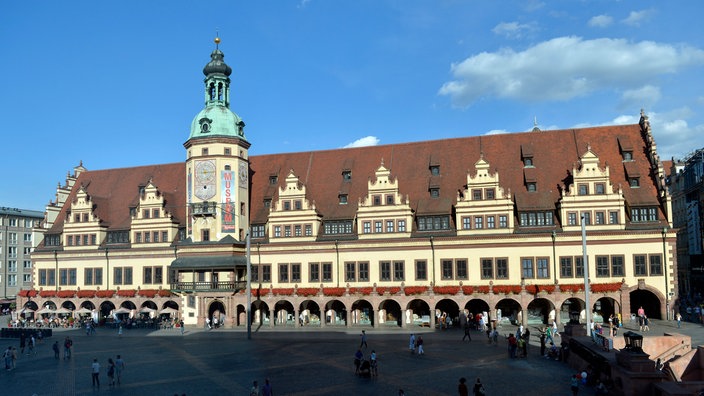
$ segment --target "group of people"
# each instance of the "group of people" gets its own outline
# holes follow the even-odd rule
[[[638,317],[639,329],[642,332],[649,331],[649,320],[642,306],[640,306],[637,312]]]
[[[485,396],[486,394],[483,384],[481,382],[480,378],[477,379],[473,386],[472,391],[473,396]],[[458,392],[459,396],[469,396],[469,389],[466,383],[466,378],[463,377],[459,379]]]
[[[411,333],[409,341],[409,349],[412,355],[413,354],[424,355],[424,341],[421,335],[415,336],[415,334]]]
[[[116,359],[108,358],[107,363],[106,374],[108,378],[108,383],[109,387],[113,387],[117,385],[121,384],[121,377],[125,367],[125,363],[121,356],[122,355],[117,355]],[[97,358],[94,358],[91,367],[92,388],[100,388],[100,380],[101,366]]]
[[[368,348],[367,337],[366,331],[362,329],[360,344],[354,356],[355,374],[364,377],[378,376],[378,362],[377,355],[374,349],[372,349],[368,359],[365,358],[361,348]]]
[[[273,396],[273,390],[269,378],[266,378],[263,386],[260,389],[258,381],[253,381],[253,384],[250,390],[250,396]]]

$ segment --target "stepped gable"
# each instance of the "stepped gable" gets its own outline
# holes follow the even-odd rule
[[[493,171],[499,170],[502,186],[515,200],[518,210],[554,210],[560,197],[560,190],[570,178],[573,167],[579,168],[579,158],[590,148],[599,158],[599,167],[609,166],[614,189],[620,185],[627,201],[631,204],[659,206],[657,187],[651,176],[650,164],[646,156],[640,125],[627,125],[505,134],[333,150],[265,155],[250,157],[252,172],[252,224],[266,223],[268,211],[263,205],[265,197],[276,201],[278,190],[265,187],[271,175],[277,174],[280,187],[291,168],[306,186],[309,200],[315,201],[317,211],[327,219],[351,219],[355,217],[359,198],[367,197],[367,179],[373,178],[376,170],[382,162],[398,180],[400,194],[409,196],[411,208],[419,215],[449,213],[457,198],[457,192],[465,187],[467,171],[476,175],[474,165],[482,153]],[[627,139],[634,145],[633,160],[627,164],[640,174],[640,188],[630,188],[620,148],[618,138]],[[348,205],[338,204],[343,169],[350,164],[352,177],[349,187],[343,192],[348,194]],[[440,190],[440,199],[430,199],[429,189],[431,181],[430,158],[440,166],[440,176],[434,176],[432,181]],[[532,146],[533,167],[524,168],[521,146]],[[527,192],[525,177],[533,178],[537,185],[537,192]]]
[[[186,209],[185,163],[165,164],[91,171],[85,171],[80,174],[72,190],[55,223],[48,233],[57,233],[63,230],[66,215],[81,186],[85,186],[86,191],[94,205],[94,212],[101,220],[101,225],[106,226],[111,230],[126,229],[130,228],[131,221],[129,208],[136,206],[139,202],[139,186],[145,186],[150,179],[164,197],[166,209],[180,224],[185,225]]]

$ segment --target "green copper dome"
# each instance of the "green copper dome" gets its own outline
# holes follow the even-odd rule
[[[218,136],[237,137],[246,140],[244,133],[244,123],[239,116],[223,105],[216,105],[212,106],[208,106],[197,114],[193,120],[191,126],[191,131],[189,139],[200,138],[204,138]]]
[[[203,72],[206,76],[205,81],[205,108],[198,113],[192,121],[189,139],[216,137],[234,137],[245,140],[244,131],[244,123],[239,116],[230,110],[230,79],[231,69],[224,61],[224,53],[217,48],[211,54],[211,61],[204,67]],[[218,37],[215,42],[217,46],[220,41]]]

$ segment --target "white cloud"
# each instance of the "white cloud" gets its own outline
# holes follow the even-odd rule
[[[342,148],[352,148],[359,147],[374,146],[378,145],[380,141],[377,137],[373,136],[366,136],[346,145]]]
[[[485,135],[492,135],[505,134],[510,132],[504,129],[494,129],[485,133]]]
[[[510,39],[517,39],[522,37],[526,33],[536,30],[535,23],[521,24],[517,22],[501,22],[492,29],[492,33],[503,36]]]
[[[300,0],[300,1],[297,6],[297,8],[305,8],[308,4],[311,1],[309,0]]]
[[[526,101],[544,101],[567,100],[601,90],[633,90],[646,84],[656,76],[676,72],[687,66],[704,64],[704,50],[687,46],[676,46],[648,41],[633,43],[623,39],[601,39],[585,40],[579,37],[570,36],[551,39],[518,52],[508,48],[492,52],[483,52],[451,65],[451,71],[454,79],[443,84],[439,91],[440,95],[449,95],[454,105],[465,108],[483,96]]]
[[[648,21],[654,13],[654,11],[649,9],[650,10],[632,11],[630,12],[628,17],[622,20],[622,22],[628,25],[633,26],[640,26],[640,24]]]
[[[613,18],[611,16],[605,15],[599,15],[591,18],[588,22],[588,26],[593,27],[599,27],[601,28],[610,26],[613,22]]]
[[[653,105],[661,98],[660,88],[652,85],[646,85],[637,89],[627,90],[623,92],[621,100],[621,108],[651,107]]]

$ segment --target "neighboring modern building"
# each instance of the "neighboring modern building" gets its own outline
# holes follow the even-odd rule
[[[265,131],[245,138],[244,123],[231,109],[230,69],[217,47],[205,68],[204,107],[195,117],[185,141],[184,162],[91,171],[79,164],[58,189],[56,200],[47,207],[45,241],[35,250],[35,288],[21,292],[24,303],[33,308],[44,306],[96,309],[109,321],[117,309],[135,314],[172,307],[189,324],[203,325],[207,319],[229,326],[244,326],[248,310],[255,324],[267,326],[432,326],[445,315],[456,320],[463,310],[526,322],[566,321],[570,313],[585,313],[584,272],[591,281],[590,306],[598,314],[622,313],[626,318],[641,305],[652,318],[666,317],[671,293],[677,291],[675,244],[670,197],[649,122],[643,113],[640,124],[481,136],[347,149],[249,156],[250,144],[267,144]],[[251,295],[244,293],[249,273],[253,284]],[[586,231],[587,252],[583,252],[582,224]]]
[[[704,261],[704,148],[700,148],[681,161],[672,161],[667,179],[673,203],[673,224],[677,230],[677,253],[679,286],[681,295],[693,297],[704,292]]]
[[[0,207],[0,304],[9,304],[15,301],[15,297],[20,290],[32,287],[32,264],[30,255],[35,245],[35,239],[33,235],[34,228],[39,226],[44,218],[44,212],[5,207]]]

